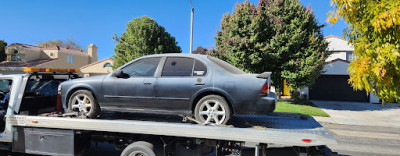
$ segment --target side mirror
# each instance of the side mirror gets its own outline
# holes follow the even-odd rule
[[[119,78],[128,78],[131,77],[127,74],[122,72],[124,71],[120,70],[116,70],[113,72],[113,76]]]

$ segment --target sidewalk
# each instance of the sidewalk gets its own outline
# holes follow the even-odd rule
[[[351,102],[329,101],[311,101],[315,104],[328,114],[331,116],[329,117],[314,117],[318,122],[322,122],[347,125],[372,126],[391,127],[395,127],[400,128],[400,104],[386,104],[383,106],[380,104],[375,104],[359,102]]]

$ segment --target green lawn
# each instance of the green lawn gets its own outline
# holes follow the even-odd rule
[[[289,101],[278,101],[277,108],[276,106],[275,112],[286,112],[299,113],[311,116],[319,116],[324,117],[328,117],[330,116],[316,106],[311,102],[306,102],[296,103]]]

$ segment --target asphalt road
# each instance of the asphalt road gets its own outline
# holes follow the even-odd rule
[[[372,126],[357,126],[343,125],[322,123],[322,125],[334,135],[338,142],[338,145],[332,145],[328,146],[336,155],[343,156],[349,155],[354,156],[375,156],[380,155],[385,156],[400,155],[400,128],[396,128]]]

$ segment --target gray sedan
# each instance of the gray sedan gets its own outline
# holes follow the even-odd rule
[[[194,115],[197,120],[207,124],[225,124],[233,114],[242,115],[263,115],[274,111],[276,103],[276,96],[270,92],[270,72],[265,72],[261,74],[247,74],[239,69],[219,59],[210,56],[194,54],[158,54],[141,57],[130,62],[124,65],[107,75],[84,78],[63,82],[60,86],[59,90],[62,96],[62,101],[64,108],[68,111],[74,111],[83,116],[90,118],[95,118],[102,111],[132,112]]]

